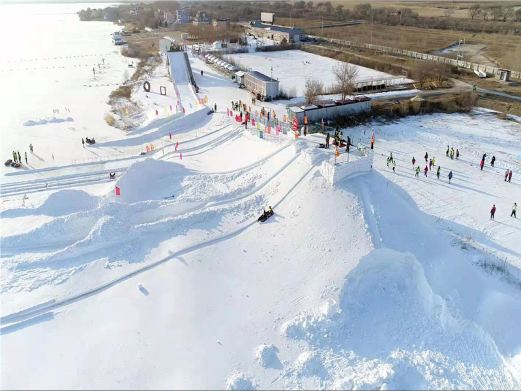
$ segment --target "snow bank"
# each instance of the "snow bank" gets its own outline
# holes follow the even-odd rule
[[[456,318],[450,313],[444,300],[434,292],[425,276],[422,265],[413,255],[383,248],[373,251],[347,276],[337,304],[329,302],[315,313],[300,315],[283,325],[282,332],[289,338],[306,341],[310,347],[310,352],[300,356],[292,363],[288,373],[291,381],[298,382],[304,377],[318,378],[322,387],[377,388],[410,388],[414,389],[435,388],[516,388],[520,385],[498,350],[494,340],[480,327],[471,321]],[[517,307],[497,296],[484,309],[485,313],[505,316]],[[509,323],[506,328],[496,326],[496,331],[511,334],[516,327]],[[497,300],[503,304],[504,311],[498,309]]]
[[[82,190],[61,190],[50,195],[47,199],[37,210],[39,213],[51,216],[61,216],[83,211],[88,211],[96,208],[99,202],[98,198]]]
[[[263,344],[259,346],[256,350],[255,355],[257,360],[262,367],[267,368],[275,368],[279,369],[283,367],[278,357],[278,353],[279,351],[277,347],[272,344],[268,345]]]
[[[240,372],[235,372],[227,379],[226,384],[226,390],[252,390],[257,389],[252,379],[249,378]]]
[[[98,205],[99,201],[97,197],[93,196],[86,192],[81,190],[62,190],[51,194],[38,208],[21,208],[9,209],[1,213],[3,218],[13,218],[34,215],[44,215],[56,217],[68,215],[74,213],[88,211],[95,209]]]
[[[342,154],[338,159],[336,164],[331,160],[323,161],[320,167],[320,172],[328,182],[332,185],[346,178],[367,173],[371,171],[373,163],[373,152],[369,149],[366,153],[362,154],[357,151],[350,154],[349,161],[347,159],[346,154]]]
[[[50,118],[45,118],[37,120],[29,120],[24,122],[23,125],[26,126],[30,126],[43,125],[55,123],[69,122],[73,122],[75,120],[71,117],[60,118],[58,117],[48,117]]]
[[[117,199],[123,202],[130,203],[149,200],[158,200],[175,196],[181,190],[181,182],[188,172],[182,165],[176,163],[151,159],[150,158],[133,164],[121,178],[115,183],[121,190],[121,194]]]

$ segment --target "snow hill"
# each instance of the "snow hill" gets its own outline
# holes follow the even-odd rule
[[[200,109],[182,116],[156,116],[131,133],[104,140],[89,150],[104,158],[94,162],[58,164],[4,175],[2,184],[1,265],[1,310],[0,327],[2,388],[221,389],[345,389],[350,388],[391,389],[519,389],[521,385],[521,334],[517,332],[521,311],[521,220],[510,217],[511,205],[521,199],[520,124],[498,119],[490,112],[417,116],[390,123],[375,123],[343,130],[357,144],[367,144],[373,131],[377,138],[374,153],[351,160],[342,152],[335,167],[334,149],[316,148],[324,136],[295,137],[291,134],[264,134],[236,123],[227,113],[231,99],[247,101],[249,95],[195,56],[189,59],[201,94],[196,95],[175,64],[173,72],[183,106],[207,95],[210,105],[217,104],[218,111],[210,115]],[[443,174],[415,177],[411,161],[413,155],[423,168],[423,153],[435,156]],[[359,161],[372,163],[345,176],[324,178],[323,163],[339,169]],[[256,222],[260,212],[271,205],[275,214],[263,224]],[[458,160],[444,156],[447,143],[462,151]],[[254,106],[255,111],[264,107],[283,112],[285,107],[273,102]],[[395,172],[385,162],[391,151],[397,163]],[[511,183],[502,180],[506,168],[514,170]],[[492,202],[499,208],[494,221],[488,216]],[[476,164],[486,151],[486,166],[482,172]],[[455,174],[451,185],[446,178],[449,169]],[[497,157],[495,168],[490,165],[491,155]],[[117,172],[113,181],[108,172]]]

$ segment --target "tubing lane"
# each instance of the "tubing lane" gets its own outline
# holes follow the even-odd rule
[[[120,277],[94,288],[61,300],[53,299],[45,303],[42,303],[2,317],[0,319],[1,328],[0,329],[0,334],[6,334],[17,330],[16,325],[36,317],[44,315],[50,311],[69,305],[92,296],[103,292],[135,276],[152,269],[175,258],[227,240],[239,235],[258,223],[254,221],[243,225],[232,231],[209,240],[197,243],[183,248],[168,256],[126,274]],[[311,166],[296,182],[290,190],[285,194],[274,205],[279,206],[287,197],[291,192],[293,192],[315,167]]]

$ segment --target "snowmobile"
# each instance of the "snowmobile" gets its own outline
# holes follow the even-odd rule
[[[257,221],[260,222],[265,222],[269,217],[273,216],[274,212],[270,205],[270,208],[269,206],[268,210],[263,211],[262,215],[259,217]]]

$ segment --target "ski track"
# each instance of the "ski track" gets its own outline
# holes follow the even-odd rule
[[[44,314],[87,298],[91,296],[102,292],[120,283],[178,257],[200,249],[229,239],[238,235],[257,224],[256,219],[241,226],[233,231],[227,233],[202,242],[191,245],[177,251],[169,256],[137,269],[99,286],[68,298],[56,299],[51,299],[47,301],[4,316],[0,318],[0,324],[2,324],[2,328],[0,328],[0,335],[4,334],[16,329],[16,325]],[[313,170],[315,167],[311,166],[292,186],[274,205],[274,209],[281,205],[284,201]]]

